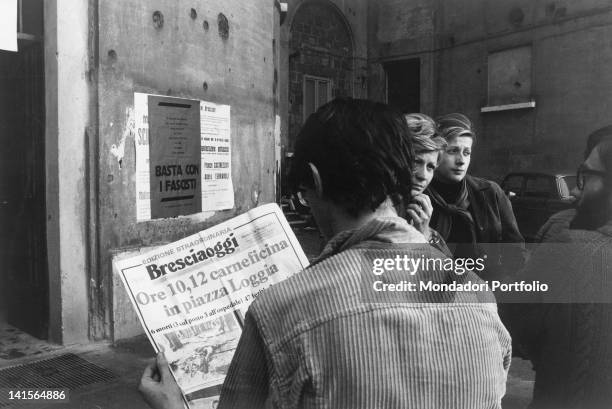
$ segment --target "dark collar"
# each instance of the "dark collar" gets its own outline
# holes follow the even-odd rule
[[[486,190],[491,189],[491,183],[487,180],[482,178],[474,177],[470,175],[466,175],[466,182],[469,189],[470,187],[474,190]]]

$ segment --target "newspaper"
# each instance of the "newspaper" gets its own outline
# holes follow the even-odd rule
[[[164,350],[172,372],[191,409],[214,406],[241,334],[244,315],[251,302],[266,288],[285,279],[308,266],[308,260],[280,209],[276,204],[266,204],[206,230],[138,256],[116,261],[114,267],[121,278],[147,335],[156,351]]]

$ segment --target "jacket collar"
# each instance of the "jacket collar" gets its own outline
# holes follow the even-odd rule
[[[364,225],[357,229],[349,230],[341,232],[334,236],[327,244],[320,255],[311,264],[315,264],[325,259],[350,248],[365,242],[392,243],[427,243],[426,239],[417,229],[412,226],[404,219],[400,217],[376,217]]]
[[[491,186],[490,182],[484,179],[476,177],[474,177],[470,175],[466,175],[466,177],[465,177],[468,188],[471,188],[475,190],[487,190],[491,188]]]

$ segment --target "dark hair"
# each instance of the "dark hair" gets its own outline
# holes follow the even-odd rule
[[[476,137],[472,123],[466,115],[459,113],[450,113],[437,118],[438,129],[441,136],[447,141],[456,137],[471,137],[475,143]]]
[[[393,110],[385,104],[364,100],[345,98],[334,100],[324,105],[308,118],[298,135],[288,181],[294,190],[303,187],[314,188],[309,162],[316,166],[323,182],[323,194],[326,198],[339,205],[352,216],[357,216],[366,209],[374,210],[389,196],[396,205],[410,194],[413,153],[407,126],[402,114]]]
[[[590,134],[587,138],[587,143],[586,148],[584,154],[585,160],[589,156],[594,147],[598,144],[603,140],[608,140],[608,139],[612,140],[612,125],[609,125],[598,129]]]
[[[602,164],[607,175],[606,177],[610,186],[612,186],[612,138],[605,138],[600,141],[599,146],[599,152],[600,160]]]

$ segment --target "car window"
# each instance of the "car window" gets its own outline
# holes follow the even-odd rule
[[[571,193],[571,192],[576,186],[576,176],[563,176],[563,177],[559,179],[559,192],[561,197],[569,197]]]
[[[556,192],[555,186],[553,183],[552,177],[546,176],[531,176],[527,178],[524,191],[523,196],[528,197],[532,197],[545,198],[554,197]]]
[[[510,175],[503,181],[502,185],[502,189],[507,193],[511,191],[518,195],[520,195],[522,188],[524,176],[520,175]]]

